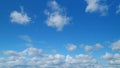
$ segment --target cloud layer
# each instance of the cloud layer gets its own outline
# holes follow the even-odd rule
[[[83,68],[91,66],[94,66],[94,68],[99,68],[100,65],[98,64],[97,63],[96,59],[93,59],[92,56],[81,54],[80,54],[73,56],[68,55],[56,54],[43,54],[42,50],[41,49],[33,48],[35,47],[32,47],[28,48],[20,52],[12,51],[9,50],[7,51],[2,52],[6,55],[10,55],[9,56],[8,58],[2,58],[1,56],[0,60],[0,64],[1,62],[0,68],[19,68],[17,67],[22,68],[77,68],[81,67]]]
[[[5,57],[0,57],[0,68],[81,68],[79,67],[84,68],[104,68],[107,64],[107,67],[114,68],[116,68],[113,66],[116,66],[118,68],[120,67],[120,58],[119,49],[117,49],[119,51],[116,53],[111,53],[107,52],[104,54],[96,58],[95,57],[93,54],[94,53],[88,54],[90,53],[86,54],[82,54],[82,53],[74,55],[70,55],[68,54],[66,55],[58,53],[53,54],[49,53],[45,53],[43,49],[33,48],[35,47],[29,47],[24,50],[19,52],[11,50],[7,50],[3,51],[3,54],[7,56]],[[94,45],[83,45],[83,47],[85,50],[85,51],[89,52],[95,52],[95,50],[99,50],[104,47],[102,46],[104,45],[102,45],[98,43]],[[68,44],[67,49],[69,51],[73,51],[77,49],[78,48],[77,45],[72,44]],[[120,40],[113,42],[111,44],[111,48],[114,52],[114,48],[116,51],[116,48],[113,47],[119,47],[120,44],[119,41]],[[103,64],[98,61],[106,62]]]

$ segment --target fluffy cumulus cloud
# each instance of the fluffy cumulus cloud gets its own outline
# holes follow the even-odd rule
[[[116,41],[112,43],[111,48],[113,51],[117,51],[120,52],[120,40]]]
[[[116,53],[116,54],[107,53],[101,57],[102,59],[107,60],[107,61],[110,66],[114,68],[119,68],[120,66],[120,54]],[[115,65],[113,66],[110,65]]]
[[[87,52],[92,54],[93,53],[98,50],[100,50],[105,47],[101,44],[99,43],[97,43],[93,45],[86,45],[82,44],[80,47],[82,48]]]
[[[117,14],[120,13],[120,4],[117,8],[116,14],[117,12]]]
[[[102,59],[109,60],[113,58],[113,55],[109,53],[105,53],[105,55],[101,57]]]
[[[103,45],[102,45],[98,43],[96,45],[95,43],[95,48],[98,50],[104,48]]]
[[[43,55],[42,52],[43,52],[42,49],[39,49],[31,47],[29,48],[28,48],[22,52],[24,55],[37,56],[42,56]]]
[[[28,48],[20,52],[12,51],[4,51],[5,56],[6,55],[10,55],[9,56],[5,58],[6,57],[2,58],[4,57],[0,57],[0,68],[80,68],[78,67],[85,68],[90,68],[88,67],[97,68],[101,68],[103,67],[99,64],[98,64],[96,59],[95,59],[91,56],[83,54],[79,54],[74,56],[67,55],[57,54],[45,54],[41,56],[41,54],[44,52],[41,52],[41,49],[33,48],[35,47],[31,47],[29,48]]]
[[[108,10],[108,6],[104,4],[102,4],[101,0],[85,0],[87,4],[87,6],[85,12],[93,13],[94,12],[98,12],[102,14],[100,15],[105,15],[107,10]]]
[[[57,28],[58,31],[61,31],[65,25],[69,24],[70,21],[70,17],[67,16],[65,10],[62,8],[61,7],[55,0],[51,1],[48,3],[48,8],[49,9],[45,10],[45,13],[48,17],[46,21],[47,26],[55,28]]]
[[[66,49],[69,51],[73,51],[77,49],[77,46],[73,44],[67,44]]]
[[[45,53],[44,50],[37,48],[33,47],[29,47],[24,50],[17,52],[19,51],[9,50],[3,51],[4,56],[6,55],[6,57],[1,57],[0,58],[0,68],[105,68],[106,64],[108,66],[106,67],[113,68],[120,68],[120,56],[119,52],[117,53],[110,53],[106,52],[106,53],[100,56],[98,56],[97,59],[95,57],[97,56],[95,56],[92,54],[85,54],[79,53],[81,54],[72,55],[66,54],[68,55],[57,53]],[[102,46],[104,45],[102,45],[98,43],[97,44],[90,46],[92,45],[83,45],[84,49],[88,52],[95,52],[93,51],[98,50],[104,47]],[[73,44],[68,44],[66,48],[70,51],[72,51],[76,50],[77,46]],[[116,46],[116,43],[119,43],[119,41],[117,41],[112,44],[114,46]],[[104,64],[99,62],[102,62],[100,61],[104,62]]]
[[[16,10],[11,12],[10,15],[11,20],[10,21],[14,23],[20,24],[24,25],[22,24],[28,24],[31,20],[31,18],[27,15],[28,14],[24,12],[23,9],[24,8],[21,8],[21,12],[17,11]]]
[[[84,45],[84,50],[88,52],[89,52],[93,51],[93,47],[88,45],[86,45],[85,47]]]

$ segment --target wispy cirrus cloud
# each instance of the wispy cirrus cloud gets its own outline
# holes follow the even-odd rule
[[[15,10],[10,13],[10,21],[14,23],[21,24],[21,25],[28,24],[30,23],[31,19],[27,14],[28,13],[24,12],[23,7],[21,7],[21,11],[17,11]]]
[[[120,12],[120,5],[118,5],[116,13],[119,14]]]
[[[70,17],[66,15],[65,9],[60,6],[55,0],[48,2],[48,9],[45,10],[45,14],[48,16],[46,22],[47,26],[52,27],[57,29],[57,31],[61,31],[65,25],[66,27],[67,23],[68,25],[70,21]]]
[[[33,40],[29,37],[31,36],[25,35],[20,35],[20,38],[25,41],[31,43],[32,41]]]

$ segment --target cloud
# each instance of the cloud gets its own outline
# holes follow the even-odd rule
[[[42,49],[38,49],[33,47],[30,47],[20,52],[12,51],[14,50],[3,51],[4,54],[7,55],[16,57],[25,56],[25,55],[30,56],[42,56],[43,50]]]
[[[21,53],[16,52],[11,50],[10,50],[8,51],[4,51],[2,52],[6,55],[13,56],[17,56],[15,57],[20,56],[23,54]]]
[[[87,45],[85,46],[84,47],[85,51],[89,52],[93,51],[93,47],[88,45]]]
[[[119,67],[120,67],[119,64],[120,66],[120,54],[116,53],[116,54],[107,53],[101,57],[103,59],[107,61],[109,65],[115,65]]]
[[[67,23],[68,25],[70,21],[70,17],[67,16],[65,10],[62,8],[60,6],[55,0],[51,1],[48,3],[48,5],[49,9],[45,10],[45,13],[48,17],[46,21],[47,26],[52,27],[57,29],[57,31],[61,31],[65,25],[66,27]]]
[[[59,53],[55,54],[44,54],[44,56],[38,57],[37,57],[39,53],[40,52],[38,51],[42,49],[39,49],[32,47],[33,48],[28,48],[24,50],[19,52],[13,51],[14,52],[20,54],[18,53],[22,53],[22,55],[20,56],[14,56],[13,54],[8,56],[9,57],[0,57],[0,68],[80,68],[78,67],[85,68],[90,68],[88,67],[93,66],[93,68],[103,68],[99,66],[101,66],[101,65],[97,63],[97,60],[91,56],[82,54],[80,54],[73,56],[67,55],[57,54]],[[31,53],[28,53],[29,52]]]
[[[109,53],[105,53],[105,55],[101,57],[102,59],[109,60],[113,59],[113,55]]]
[[[98,43],[96,45],[95,43],[95,48],[98,50],[104,48],[103,45],[102,45]]]
[[[111,48],[113,51],[117,51],[120,52],[120,40],[116,41],[112,43]]]
[[[32,39],[27,35],[21,35],[20,38],[27,42],[31,43],[32,41]]]
[[[33,56],[42,56],[43,50],[41,49],[39,49],[31,47],[29,48],[28,48],[22,52],[23,54]]]
[[[97,43],[94,45],[86,45],[82,44],[81,46],[86,52],[90,52],[91,53],[97,50],[99,50],[103,48],[103,45],[99,44],[101,43]]]
[[[11,50],[3,51],[4,56],[7,55],[7,57],[0,57],[0,68],[80,68],[78,67],[85,68],[104,68],[105,65],[106,67],[106,65],[111,68],[115,68],[112,66],[116,66],[118,68],[120,67],[119,64],[120,66],[120,54],[118,53],[114,53],[114,54],[106,52],[105,54],[101,56],[101,57],[97,57],[97,59],[92,55],[83,54],[69,55],[70,54],[66,55],[57,53],[53,54],[43,53],[43,50],[41,49],[36,48],[32,47],[28,47],[30,48],[26,48],[26,49],[19,52]],[[87,49],[85,50],[90,51],[95,47],[95,51],[98,46],[98,49],[101,48],[102,45],[101,45],[97,43],[95,46],[88,46],[90,45],[83,46],[87,48]],[[101,62],[105,62],[103,66],[100,62],[99,64],[99,59],[100,58],[100,60],[104,60]],[[72,43],[71,45],[73,45]],[[71,49],[72,51],[72,48]]]
[[[24,45],[30,47],[32,47],[34,42],[29,35],[21,35],[19,36],[24,42],[23,46]]]
[[[99,0],[85,0],[87,4],[87,6],[85,10],[85,12],[87,12],[91,13],[98,12],[102,14],[100,15],[105,15],[107,10],[108,10],[108,6],[104,4],[101,4],[103,3]]]
[[[116,13],[119,14],[120,12],[120,4],[117,8],[117,9]]]
[[[73,44],[67,44],[66,49],[69,51],[73,51],[77,49],[77,46]]]
[[[22,6],[21,8],[21,12],[19,12],[15,10],[10,13],[10,15],[11,21],[10,19],[11,22],[23,25],[26,24],[30,24],[28,23],[32,20],[31,19],[27,14],[27,13],[24,12]]]

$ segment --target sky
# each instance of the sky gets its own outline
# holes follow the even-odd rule
[[[0,68],[63,68],[108,68],[119,68],[120,66],[120,12],[120,0],[66,0],[14,0],[1,0],[0,3],[0,36]]]

